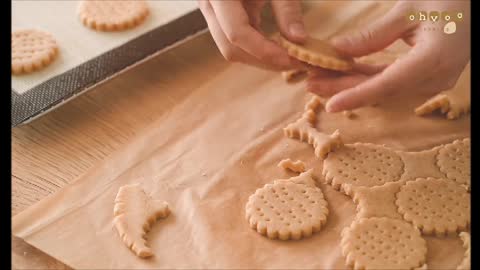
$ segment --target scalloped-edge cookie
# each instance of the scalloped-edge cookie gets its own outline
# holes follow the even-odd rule
[[[142,23],[149,14],[149,9],[145,0],[100,0],[84,0],[79,3],[77,13],[82,23],[89,28],[99,31],[123,31],[134,27]]]
[[[462,185],[466,185],[468,189],[470,189],[471,177],[471,159],[470,138],[466,138],[462,140],[457,140],[440,148],[436,157],[436,164],[442,173],[444,173],[448,179],[454,180],[456,182]]]
[[[462,261],[457,267],[457,270],[470,270],[471,268],[471,238],[469,233],[467,232],[461,232],[459,235],[463,243],[463,246],[465,249],[464,259]]]
[[[31,29],[27,29],[23,30],[17,30],[12,33],[12,39],[11,43],[12,55],[11,71],[13,75],[19,75],[33,72],[44,68],[53,62],[58,54],[58,46],[55,40],[51,34],[42,31]]]
[[[114,212],[114,218],[113,222],[122,240],[138,257],[145,258],[153,256],[153,252],[147,245],[146,238],[146,234],[150,229],[152,224],[159,218],[163,218],[168,216],[170,211],[166,202],[153,199],[145,193],[138,183],[120,187],[115,199]]]
[[[417,116],[421,116],[432,113],[437,110],[441,110],[441,113],[446,114],[447,119],[453,120],[458,118],[461,116],[470,112],[471,104],[471,100],[470,93],[471,89],[470,84],[470,63],[468,65],[462,74],[457,81],[457,83],[453,89],[446,91],[440,93],[427,100],[427,101],[415,109],[415,113]]]
[[[326,183],[331,185],[334,189],[339,190],[350,196],[352,192],[351,189],[356,186],[363,186],[367,187],[380,186],[388,182],[392,182],[399,181],[404,171],[404,163],[398,154],[394,151],[386,147],[369,143],[355,143],[345,145],[341,148],[329,154],[323,164],[323,173]]]
[[[302,69],[293,69],[295,70],[282,71],[281,74],[284,80],[288,83],[295,83],[299,82],[303,80],[307,77],[308,73],[308,70]]]
[[[363,218],[355,220],[351,225],[343,230],[341,242],[342,252],[346,259],[346,264],[354,269],[417,269],[425,265],[427,249],[426,242],[421,236],[420,231],[408,223],[402,220],[382,217],[374,217],[372,218]]]
[[[305,170],[306,164],[302,161],[301,160],[293,161],[289,158],[288,158],[280,161],[277,166],[286,170],[290,170],[294,172],[300,173],[305,172]]]
[[[470,195],[466,189],[452,181],[446,179],[424,178],[420,178],[414,181],[410,181],[405,184],[396,195],[396,199],[395,204],[405,220],[411,223],[418,228],[425,234],[434,234],[438,236],[442,236],[465,230],[470,225]]]
[[[252,228],[262,235],[272,239],[288,240],[291,239],[296,240],[310,236],[314,233],[320,231],[322,227],[326,222],[329,211],[327,207],[328,205],[320,188],[316,187],[312,175],[312,169],[295,177],[288,179],[280,179],[268,184],[261,188],[257,189],[255,193],[250,196],[246,205],[246,218]]]
[[[302,44],[296,44],[289,41],[281,36],[277,36],[276,39],[280,45],[286,49],[289,55],[295,58],[314,66],[332,70],[345,71],[352,69],[353,60],[352,58],[344,57],[338,54],[332,46],[326,41],[308,37],[306,41]]]

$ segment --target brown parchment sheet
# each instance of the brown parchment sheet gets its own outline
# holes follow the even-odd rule
[[[195,61],[196,68],[180,69],[177,77],[171,80],[184,80],[184,86],[192,89],[186,94],[175,94],[177,89],[159,89],[165,97],[158,100],[160,105],[170,109],[122,149],[63,189],[26,210],[13,218],[13,234],[75,269],[200,269],[346,269],[339,242],[341,230],[353,221],[356,207],[351,199],[323,183],[321,161],[315,158],[312,146],[284,137],[282,128],[298,118],[310,96],[304,89],[304,84],[286,84],[278,73],[256,69],[239,64],[225,63],[209,36],[202,36],[183,46],[205,55],[204,61]],[[248,198],[256,189],[273,180],[293,176],[276,167],[277,163],[284,158],[301,159],[307,163],[307,168],[314,168],[314,175],[329,204],[328,220],[322,230],[311,237],[298,241],[269,240],[252,230],[246,221],[244,207]],[[320,111],[317,129],[329,133],[339,128],[345,143],[366,142],[381,144],[400,150],[421,150],[470,136],[470,115],[451,122],[440,116],[416,117],[412,110],[426,100],[426,96],[417,96],[410,99],[397,100],[371,107],[355,110],[357,118],[349,119],[341,113],[331,115]],[[167,201],[173,213],[168,218],[159,220],[148,234],[148,242],[156,254],[150,259],[139,259],[123,244],[112,223],[114,200],[119,187],[138,182],[153,198]],[[340,15],[318,25],[317,33],[333,34],[332,27],[343,32],[346,26],[357,27],[382,14],[391,3],[387,1],[371,6],[361,2],[331,1],[307,14],[309,25],[328,13],[345,14],[342,23]],[[425,237],[428,247],[427,262],[429,269],[454,269],[463,257],[464,251],[459,237]],[[366,60],[377,61],[390,61],[393,55],[400,55],[405,45],[395,44],[382,53],[377,54]],[[342,11],[362,10],[360,15]],[[331,32],[318,30],[321,26]]]

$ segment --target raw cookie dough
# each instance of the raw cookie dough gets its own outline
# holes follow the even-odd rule
[[[12,32],[12,41],[11,45],[12,53],[12,62],[11,66],[13,75],[18,75],[32,72],[43,68],[49,65],[56,57],[58,53],[58,47],[56,42],[50,34],[37,30],[29,29],[27,30],[20,30]]]
[[[421,236],[420,232],[410,224],[404,221],[396,219],[373,217],[375,218],[363,218],[356,220],[348,227],[342,231],[342,238],[341,242],[342,252],[346,259],[347,266],[351,266],[355,269],[415,269],[423,266],[425,262],[427,250],[426,242]]]
[[[437,159],[436,163],[442,173],[443,171],[447,178],[453,180],[458,183],[467,186],[467,189],[470,189],[471,177],[471,160],[470,139],[466,138],[462,140],[457,140],[440,148],[438,152]]]
[[[444,179],[424,178],[420,178],[414,181],[407,182],[396,195],[396,203],[399,212],[403,215],[404,219],[410,222],[425,234],[434,234],[439,236],[464,230],[470,225],[470,194],[461,186],[450,180]]]
[[[168,216],[170,212],[166,202],[150,198],[138,184],[121,186],[115,199],[114,212],[114,224],[123,242],[138,256],[142,258],[153,256],[153,252],[147,245],[145,238],[147,233],[150,229],[151,225],[159,218],[163,218]]]
[[[440,110],[442,113],[447,115],[447,119],[456,119],[465,114],[470,112],[471,103],[470,90],[471,92],[470,79],[470,64],[468,64],[466,68],[458,79],[456,84],[453,89],[446,91],[440,93],[426,101],[426,102],[415,109],[415,115],[421,116],[432,113],[433,111]]]
[[[351,193],[351,188],[355,186],[363,186],[368,187],[379,186],[389,182],[399,181],[404,171],[404,163],[398,154],[394,151],[388,148],[378,145],[367,143],[346,144],[335,152],[330,153],[324,161],[323,169],[323,173],[326,182],[334,188],[343,192],[349,196]]]
[[[142,23],[149,14],[149,10],[146,1],[142,0],[120,0],[122,1],[114,0],[115,1],[107,0],[83,0],[79,5],[78,10],[78,14],[83,24],[88,27],[98,31],[123,31],[134,27]]]
[[[353,188],[353,200],[357,205],[357,214],[356,218],[385,217],[396,219],[403,219],[402,215],[397,211],[397,207],[395,203],[395,195],[400,189],[400,187],[405,183],[402,181],[395,182],[389,182],[380,186],[368,187],[361,186]]]
[[[316,185],[312,177],[312,169],[296,177],[293,177],[289,179],[277,180],[259,189],[249,197],[246,207],[246,218],[252,228],[271,239],[276,239],[285,240],[292,239],[296,240],[310,236],[314,233],[319,231],[326,222],[328,214],[327,202],[324,198],[323,193]]]
[[[281,160],[278,164],[278,167],[283,168],[287,170],[290,170],[294,172],[300,173],[305,172],[305,168],[306,164],[303,161],[299,160],[295,161],[295,162],[288,158],[288,159]]]
[[[279,35],[276,38],[281,46],[285,48],[289,55],[311,65],[327,69],[343,71],[349,70],[352,68],[353,60],[352,58],[343,57],[339,55],[331,45],[326,41],[308,37],[304,44],[300,45],[291,42]]]
[[[299,69],[296,69],[292,70],[284,71],[281,73],[284,80],[288,83],[295,83],[301,81],[307,77],[308,71],[306,70]]]
[[[470,270],[471,268],[471,249],[470,234],[467,232],[461,232],[459,235],[462,241],[463,241],[463,245],[465,249],[464,260],[463,258],[462,262],[458,265],[457,270]]]

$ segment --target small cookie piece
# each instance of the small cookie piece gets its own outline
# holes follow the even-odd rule
[[[28,29],[26,30],[20,30],[12,32],[12,41],[11,45],[12,53],[12,75],[19,75],[33,72],[41,69],[51,64],[58,54],[58,46],[52,35],[38,30]]]
[[[319,108],[319,107],[324,105],[324,101],[319,97],[315,95],[313,96],[312,96],[310,100],[306,103],[304,109],[305,111],[312,110],[313,112],[317,112]]]
[[[467,185],[470,189],[471,177],[471,159],[470,138],[466,138],[462,140],[457,140],[440,148],[438,152],[437,159],[436,163],[440,170],[442,172],[448,177],[446,178],[456,181],[457,183]]]
[[[379,186],[389,182],[394,182],[400,180],[404,170],[404,163],[398,154],[394,151],[383,146],[367,143],[357,143],[346,145],[334,152],[330,153],[324,161],[323,168],[323,174],[327,183],[331,185],[335,189],[343,191],[347,195],[351,195],[351,188],[355,186],[363,186],[368,187]]]
[[[459,235],[463,242],[463,245],[465,249],[465,253],[464,258],[461,263],[457,266],[457,270],[470,270],[471,268],[471,242],[470,234],[467,232],[461,232]]]
[[[252,228],[261,234],[271,239],[276,239],[285,240],[292,239],[296,240],[310,236],[314,233],[319,231],[326,222],[328,214],[327,202],[324,198],[323,192],[319,188],[315,186],[314,181],[311,176],[313,170],[309,170],[296,177],[278,180],[259,189],[249,197],[246,207],[246,218]]]
[[[407,182],[396,195],[396,203],[398,210],[403,216],[404,219],[410,222],[425,234],[434,234],[440,236],[464,230],[470,225],[470,195],[464,188],[450,180],[444,179],[424,178],[420,178],[414,181]]]
[[[299,173],[305,172],[305,168],[306,164],[303,161],[299,160],[295,161],[295,162],[288,158],[283,160],[282,160],[279,162],[277,166],[284,169]]]
[[[293,43],[289,41],[281,36],[278,36],[277,39],[279,44],[286,49],[289,55],[314,66],[321,67],[326,69],[342,71],[350,70],[352,68],[353,60],[352,58],[344,57],[340,56],[330,44],[326,41],[320,40],[310,37],[301,45]]]
[[[404,183],[402,180],[397,182],[389,182],[381,186],[367,187],[362,186],[353,188],[353,200],[357,205],[357,218],[386,217],[396,219],[401,219],[403,218],[397,210],[395,194],[400,190],[400,188]]]
[[[471,104],[471,100],[470,93],[471,89],[470,82],[470,65],[469,63],[457,81],[457,83],[452,90],[445,91],[440,93],[431,98],[421,105],[415,109],[415,114],[418,116],[422,116],[433,112],[439,109],[442,113],[447,115],[447,119],[453,120],[458,118],[461,116],[470,112]]]
[[[99,31],[123,31],[134,27],[142,23],[149,14],[149,10],[146,1],[142,0],[113,0],[115,1],[107,0],[84,0],[79,4],[78,11],[78,16],[84,25],[92,29]]]
[[[354,112],[350,110],[344,110],[342,113],[343,115],[349,119],[352,119],[356,116]]]
[[[307,70],[297,69],[293,69],[295,70],[290,70],[281,72],[283,79],[288,83],[296,83],[300,81],[301,81],[307,77],[308,72]]]
[[[404,221],[396,219],[373,217],[375,218],[363,218],[356,220],[348,227],[343,230],[341,242],[342,252],[346,259],[347,266],[351,266],[355,269],[415,269],[423,266],[426,260],[427,247],[426,242],[421,236],[420,231],[410,224]]]
[[[146,194],[139,184],[133,184],[120,187],[115,199],[114,212],[114,224],[123,242],[138,256],[142,258],[153,256],[152,250],[147,245],[146,240],[146,234],[150,229],[152,224],[159,218],[163,218],[168,216],[170,212],[166,202],[158,200],[154,200]]]

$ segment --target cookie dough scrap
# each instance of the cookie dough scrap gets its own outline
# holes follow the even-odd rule
[[[316,186],[312,177],[312,169],[296,177],[285,179],[277,180],[259,189],[249,197],[246,207],[246,218],[252,228],[262,235],[266,236],[271,239],[289,240],[290,239],[296,240],[310,236],[314,233],[320,231],[322,227],[326,222],[328,214],[327,202],[324,197],[323,192]]]
[[[317,112],[320,107],[320,106],[324,106],[325,101],[323,100],[318,96],[315,95],[311,97],[309,101],[305,104],[304,111],[312,110],[313,112]]]
[[[149,9],[146,1],[142,0],[84,0],[79,4],[78,11],[78,15],[82,23],[89,28],[99,31],[123,31],[134,27],[140,24],[145,20],[149,13]]]
[[[344,57],[338,54],[332,46],[326,41],[308,37],[304,44],[296,44],[291,42],[279,35],[275,38],[280,45],[286,49],[289,55],[311,65],[332,70],[344,71],[352,69],[353,60],[352,58]]]
[[[114,212],[114,224],[123,242],[139,257],[144,258],[153,256],[152,250],[147,246],[146,239],[146,234],[150,229],[151,225],[159,218],[166,218],[170,213],[167,202],[151,199],[140,186],[139,184],[121,186],[115,199]]]
[[[405,220],[411,223],[418,228],[425,234],[434,234],[438,236],[454,233],[464,230],[470,225],[470,195],[465,188],[447,179],[424,178],[420,178],[414,181],[407,182],[396,195],[396,199],[395,204]]]
[[[470,138],[466,138],[462,140],[457,140],[440,148],[436,157],[436,164],[439,168],[441,172],[445,174],[447,178],[453,180],[458,183],[467,186],[468,190],[470,190],[471,178],[471,149]]]
[[[347,266],[351,266],[355,269],[416,269],[424,266],[427,250],[426,242],[421,236],[419,230],[403,220],[393,219],[382,217],[375,217],[371,218],[363,218],[356,220],[348,227],[343,230],[341,242],[342,252],[346,259]]]
[[[439,146],[429,150],[416,152],[407,152],[399,151],[397,152],[400,156],[404,162],[404,173],[401,178],[403,180],[414,180],[418,178],[432,177],[433,178],[445,178],[445,174],[441,172],[436,163],[436,157],[438,154]]]
[[[459,235],[462,241],[463,241],[463,245],[465,249],[464,259],[462,261],[457,267],[457,270],[470,270],[471,268],[471,242],[470,234],[467,232],[461,232]]]
[[[313,126],[316,120],[316,115],[314,111],[309,109],[303,113],[302,117],[295,122],[290,124],[284,128],[284,132],[285,136],[293,139],[297,139],[301,141],[306,142],[314,147],[315,155],[320,158],[325,158],[329,152],[331,152],[341,147],[343,144],[338,130],[336,130],[331,134],[327,134],[317,131]]]
[[[300,173],[305,172],[305,170],[306,164],[302,161],[301,160],[293,161],[291,159],[287,158],[287,159],[282,160],[278,163],[278,167],[282,168],[286,170],[290,170],[294,172]]]
[[[402,215],[397,211],[397,207],[395,203],[395,195],[400,189],[400,188],[404,183],[402,180],[397,182],[389,182],[381,186],[367,187],[362,186],[353,188],[353,200],[357,205],[357,218],[384,217],[395,219],[402,219]]]
[[[42,31],[31,29],[24,30],[20,30],[12,32],[11,50],[12,48],[12,58],[11,71],[13,75],[19,75],[33,72],[34,71],[42,69],[52,63],[56,58],[58,54],[58,47],[56,42],[52,35]]]
[[[296,69],[292,70],[284,71],[281,73],[284,80],[288,83],[296,83],[301,81],[307,77],[308,73],[308,71],[307,70],[299,69]]]
[[[431,98],[421,105],[415,109],[415,114],[418,116],[422,116],[433,112],[439,110],[444,114],[446,114],[447,118],[451,120],[459,118],[461,116],[470,112],[471,104],[471,100],[470,93],[471,89],[470,84],[470,63],[459,78],[454,88],[450,90],[442,92]]]
[[[322,173],[324,176],[326,183],[331,185],[335,189],[340,190],[347,195],[352,195],[352,187],[362,186],[367,187],[381,186],[385,183],[399,181],[404,171],[404,163],[398,154],[394,151],[383,146],[367,143],[346,144],[341,148],[329,154],[327,158],[324,160]]]

